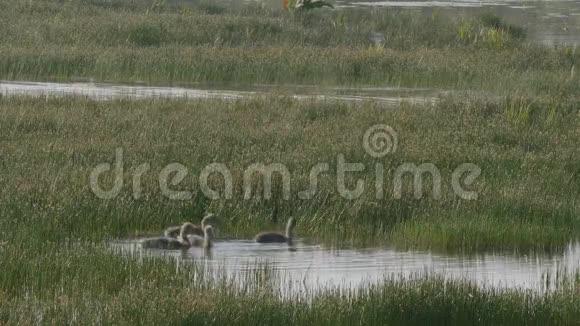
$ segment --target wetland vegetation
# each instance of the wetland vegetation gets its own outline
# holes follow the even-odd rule
[[[191,1],[186,4],[119,0],[0,1],[0,78],[14,80],[141,82],[161,85],[206,82],[222,85],[248,83],[429,87],[453,91],[435,104],[402,104],[394,108],[371,102],[342,103],[297,99],[275,95],[236,100],[118,99],[99,101],[81,97],[0,96],[0,324],[72,324],[407,325],[420,324],[575,325],[580,319],[580,275],[572,276],[548,293],[510,289],[483,288],[467,282],[446,280],[444,275],[424,275],[412,280],[389,279],[365,288],[331,289],[281,299],[280,290],[291,286],[275,277],[276,272],[266,265],[238,277],[247,279],[242,287],[234,280],[208,274],[197,264],[176,265],[170,260],[118,256],[107,247],[108,241],[161,234],[163,229],[214,212],[220,217],[219,234],[246,239],[267,227],[278,230],[289,217],[296,218],[298,236],[324,243],[340,242],[361,246],[388,243],[399,248],[449,253],[509,250],[515,254],[560,251],[579,236],[580,150],[577,145],[580,128],[580,83],[574,71],[580,55],[573,47],[545,48],[528,42],[522,29],[489,16],[456,19],[392,10],[320,10],[290,13],[254,2],[230,7],[219,2]],[[421,199],[414,198],[409,179],[401,199],[394,199],[392,179],[397,166],[406,163],[434,163],[444,179],[441,198],[435,199],[428,190]],[[275,177],[271,199],[243,199],[243,171],[253,163],[283,163],[293,175],[290,200],[284,199],[281,179]],[[96,197],[89,186],[89,175],[98,163],[114,163],[116,148],[123,148],[124,186],[117,197],[105,201]],[[225,164],[233,175],[233,199],[210,200],[195,185],[204,166],[217,162]],[[399,136],[398,150],[379,160],[370,156],[361,145],[366,129],[381,122],[394,128]],[[467,161],[479,165],[482,173],[470,188],[478,192],[478,200],[462,200],[453,193],[449,180],[456,166]],[[193,190],[192,199],[181,201],[163,197],[157,176],[170,163],[182,163],[190,173],[174,189]],[[349,174],[346,183],[352,187],[359,178],[368,188],[357,200],[338,195],[336,163],[340,153],[350,162],[364,163],[366,171]],[[318,191],[311,200],[301,200],[297,193],[308,188],[312,166],[327,161],[332,168],[320,177]],[[146,162],[152,169],[143,175],[143,196],[135,198],[131,188],[135,169]],[[374,165],[383,163],[386,187],[383,198],[376,199]],[[375,45],[368,40],[371,33],[383,33],[385,44]],[[209,179],[213,188],[223,187],[221,179]],[[113,176],[102,183],[112,185]],[[425,190],[433,181],[426,178]]]
[[[578,313],[576,286],[541,298],[525,292],[477,289],[467,284],[447,284],[433,276],[409,283],[393,282],[351,294],[330,291],[316,296],[311,306],[299,301],[287,306],[261,287],[254,294],[232,293],[224,283],[192,283],[191,273],[176,273],[170,262],[141,262],[118,257],[98,244],[110,239],[159,234],[163,228],[214,210],[222,219],[222,233],[231,237],[248,238],[266,225],[276,226],[292,215],[297,218],[299,235],[325,241],[335,238],[362,244],[388,240],[399,246],[447,251],[509,250],[558,250],[577,236],[580,224],[577,213],[577,145],[578,115],[562,107],[551,121],[539,105],[527,121],[511,119],[512,103],[447,99],[432,107],[405,107],[395,110],[370,104],[338,104],[307,102],[278,97],[235,101],[121,100],[102,102],[79,98],[54,98],[3,97],[0,103],[2,153],[0,235],[6,243],[0,248],[4,269],[1,278],[3,320],[10,322],[36,318],[53,321],[81,318],[79,322],[106,320],[111,321],[200,320],[217,324],[230,318],[243,324],[258,321],[315,323],[340,319],[344,325],[358,319],[362,324],[421,323],[433,318],[445,323],[478,317],[482,324],[519,320],[524,324],[563,321],[573,324]],[[410,189],[400,200],[392,200],[392,189],[386,188],[385,200],[377,200],[371,191],[356,200],[346,200],[336,193],[336,174],[332,171],[320,180],[320,191],[310,202],[294,198],[299,190],[308,189],[309,169],[318,162],[335,162],[337,153],[342,153],[352,161],[372,166],[377,160],[367,155],[360,143],[366,127],[377,122],[387,122],[400,132],[400,149],[384,161],[387,176],[402,162],[434,162],[446,177],[460,161],[480,162],[483,173],[474,186],[480,193],[477,201],[458,200],[445,183],[442,199],[415,199]],[[161,195],[156,175],[165,165],[180,161],[193,173],[175,189],[190,189],[204,165],[221,161],[230,168],[236,181],[234,200],[209,201],[197,188],[192,201],[172,201]],[[144,196],[136,201],[131,193],[131,173],[125,174],[126,185],[119,196],[111,200],[97,199],[88,186],[88,175],[97,163],[114,161],[114,148],[123,146],[125,168],[129,173],[142,163],[151,163],[152,171],[144,176]],[[243,170],[253,162],[284,162],[292,172],[293,200],[282,200],[282,187],[275,183],[272,200],[244,200],[240,183]],[[373,184],[374,176],[368,171],[350,176]],[[195,300],[198,286],[208,297]],[[246,311],[244,302],[259,309]],[[339,306],[347,310],[335,316]]]
[[[161,2],[142,2],[123,0],[101,1],[30,1],[8,0],[0,4],[0,78],[20,80],[89,80],[117,82],[144,82],[156,84],[185,84],[194,82],[225,83],[256,83],[342,85],[356,85],[365,84],[487,91],[506,94],[516,91],[528,94],[556,94],[578,92],[578,79],[572,71],[580,55],[573,47],[547,48],[525,41],[525,31],[486,14],[480,17],[450,19],[436,13],[429,17],[403,10],[318,10],[290,13],[255,2],[233,7],[220,2],[191,1],[184,5]],[[379,46],[373,45],[368,38],[374,33],[383,34],[385,41]]]

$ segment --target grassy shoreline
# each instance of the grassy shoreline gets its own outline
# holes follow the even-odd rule
[[[0,77],[10,80],[32,80],[67,81],[77,79],[126,83],[143,82],[156,85],[202,82],[225,84],[229,83],[280,84],[311,84],[333,86],[376,85],[400,87],[427,87],[457,90],[477,90],[493,92],[502,95],[517,93],[528,94],[572,96],[579,93],[577,80],[569,80],[572,64],[560,62],[562,55],[554,50],[538,50],[537,54],[546,58],[542,66],[529,64],[522,56],[529,56],[532,51],[528,49],[505,51],[461,49],[422,49],[411,52],[385,49],[367,48],[360,49],[342,48],[321,49],[288,47],[243,49],[235,48],[178,48],[144,49],[120,48],[115,49],[62,47],[16,48],[0,49]],[[488,61],[488,66],[481,66],[481,61]]]

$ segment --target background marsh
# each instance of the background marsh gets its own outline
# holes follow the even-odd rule
[[[0,37],[0,78],[18,80],[91,80],[117,82],[145,82],[155,84],[179,84],[195,82],[224,83],[253,83],[339,85],[359,85],[363,84],[491,91],[502,94],[515,91],[531,94],[578,93],[578,80],[572,69],[578,61],[579,54],[571,47],[547,48],[525,41],[525,31],[491,16],[452,19],[435,13],[431,17],[398,9],[378,10],[324,10],[291,14],[252,2],[235,8],[216,3],[193,1],[183,5],[125,1],[40,1],[29,2],[10,0],[3,3],[0,12],[0,29],[5,31]],[[380,46],[373,45],[368,38],[375,33],[381,33],[386,41]]]

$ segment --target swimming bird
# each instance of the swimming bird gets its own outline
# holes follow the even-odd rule
[[[207,225],[204,229],[204,236],[202,237],[198,236],[200,235],[193,234],[189,234],[187,237],[189,243],[194,247],[203,247],[204,249],[208,249],[212,247],[213,246],[213,242],[212,242],[214,237],[213,228],[211,225]]]
[[[170,238],[178,238],[180,234],[182,226],[171,226],[164,230],[164,236]],[[185,223],[189,223],[192,227],[195,227],[195,225],[189,222],[185,222]]]
[[[191,232],[193,225],[190,223],[184,223],[180,229],[180,234],[177,238],[167,237],[161,237],[151,238],[145,239],[140,242],[142,248],[156,249],[175,250],[181,249],[186,250],[190,248],[191,244],[189,241],[187,236],[189,232]]]
[[[292,244],[293,234],[293,230],[296,223],[294,218],[290,218],[287,223],[286,230],[285,234],[274,232],[264,232],[260,233],[255,237],[255,241],[259,243],[285,243]]]
[[[199,226],[195,225],[193,227],[191,234],[194,234],[200,236],[205,236],[205,230],[206,226],[210,225],[214,225],[218,223],[218,219],[216,215],[211,213],[208,213],[202,220]]]
[[[202,220],[200,226],[189,223],[192,227],[188,229],[191,230],[189,234],[193,234],[202,237],[204,236],[204,230],[206,225],[217,223],[217,218],[215,214],[210,213],[205,216]],[[170,226],[164,232],[164,236],[172,238],[177,238],[180,232],[181,226]]]

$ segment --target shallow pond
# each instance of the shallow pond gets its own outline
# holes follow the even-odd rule
[[[222,273],[233,276],[256,270],[256,266],[264,264],[273,269],[284,284],[291,284],[292,291],[307,293],[326,288],[358,288],[387,279],[410,278],[434,274],[439,275],[445,278],[472,281],[484,287],[526,289],[542,292],[555,288],[560,282],[563,276],[574,276],[580,272],[580,243],[570,245],[562,252],[550,255],[546,254],[515,255],[504,253],[485,253],[473,255],[449,255],[437,254],[426,251],[399,251],[388,247],[366,248],[343,248],[327,247],[298,241],[293,250],[284,244],[258,244],[249,240],[229,240],[216,242],[209,255],[199,248],[192,248],[187,251],[171,251],[142,249],[136,241],[119,241],[111,244],[113,250],[120,254],[136,257],[155,256],[174,259],[177,265],[187,263],[199,263],[214,273]]]

